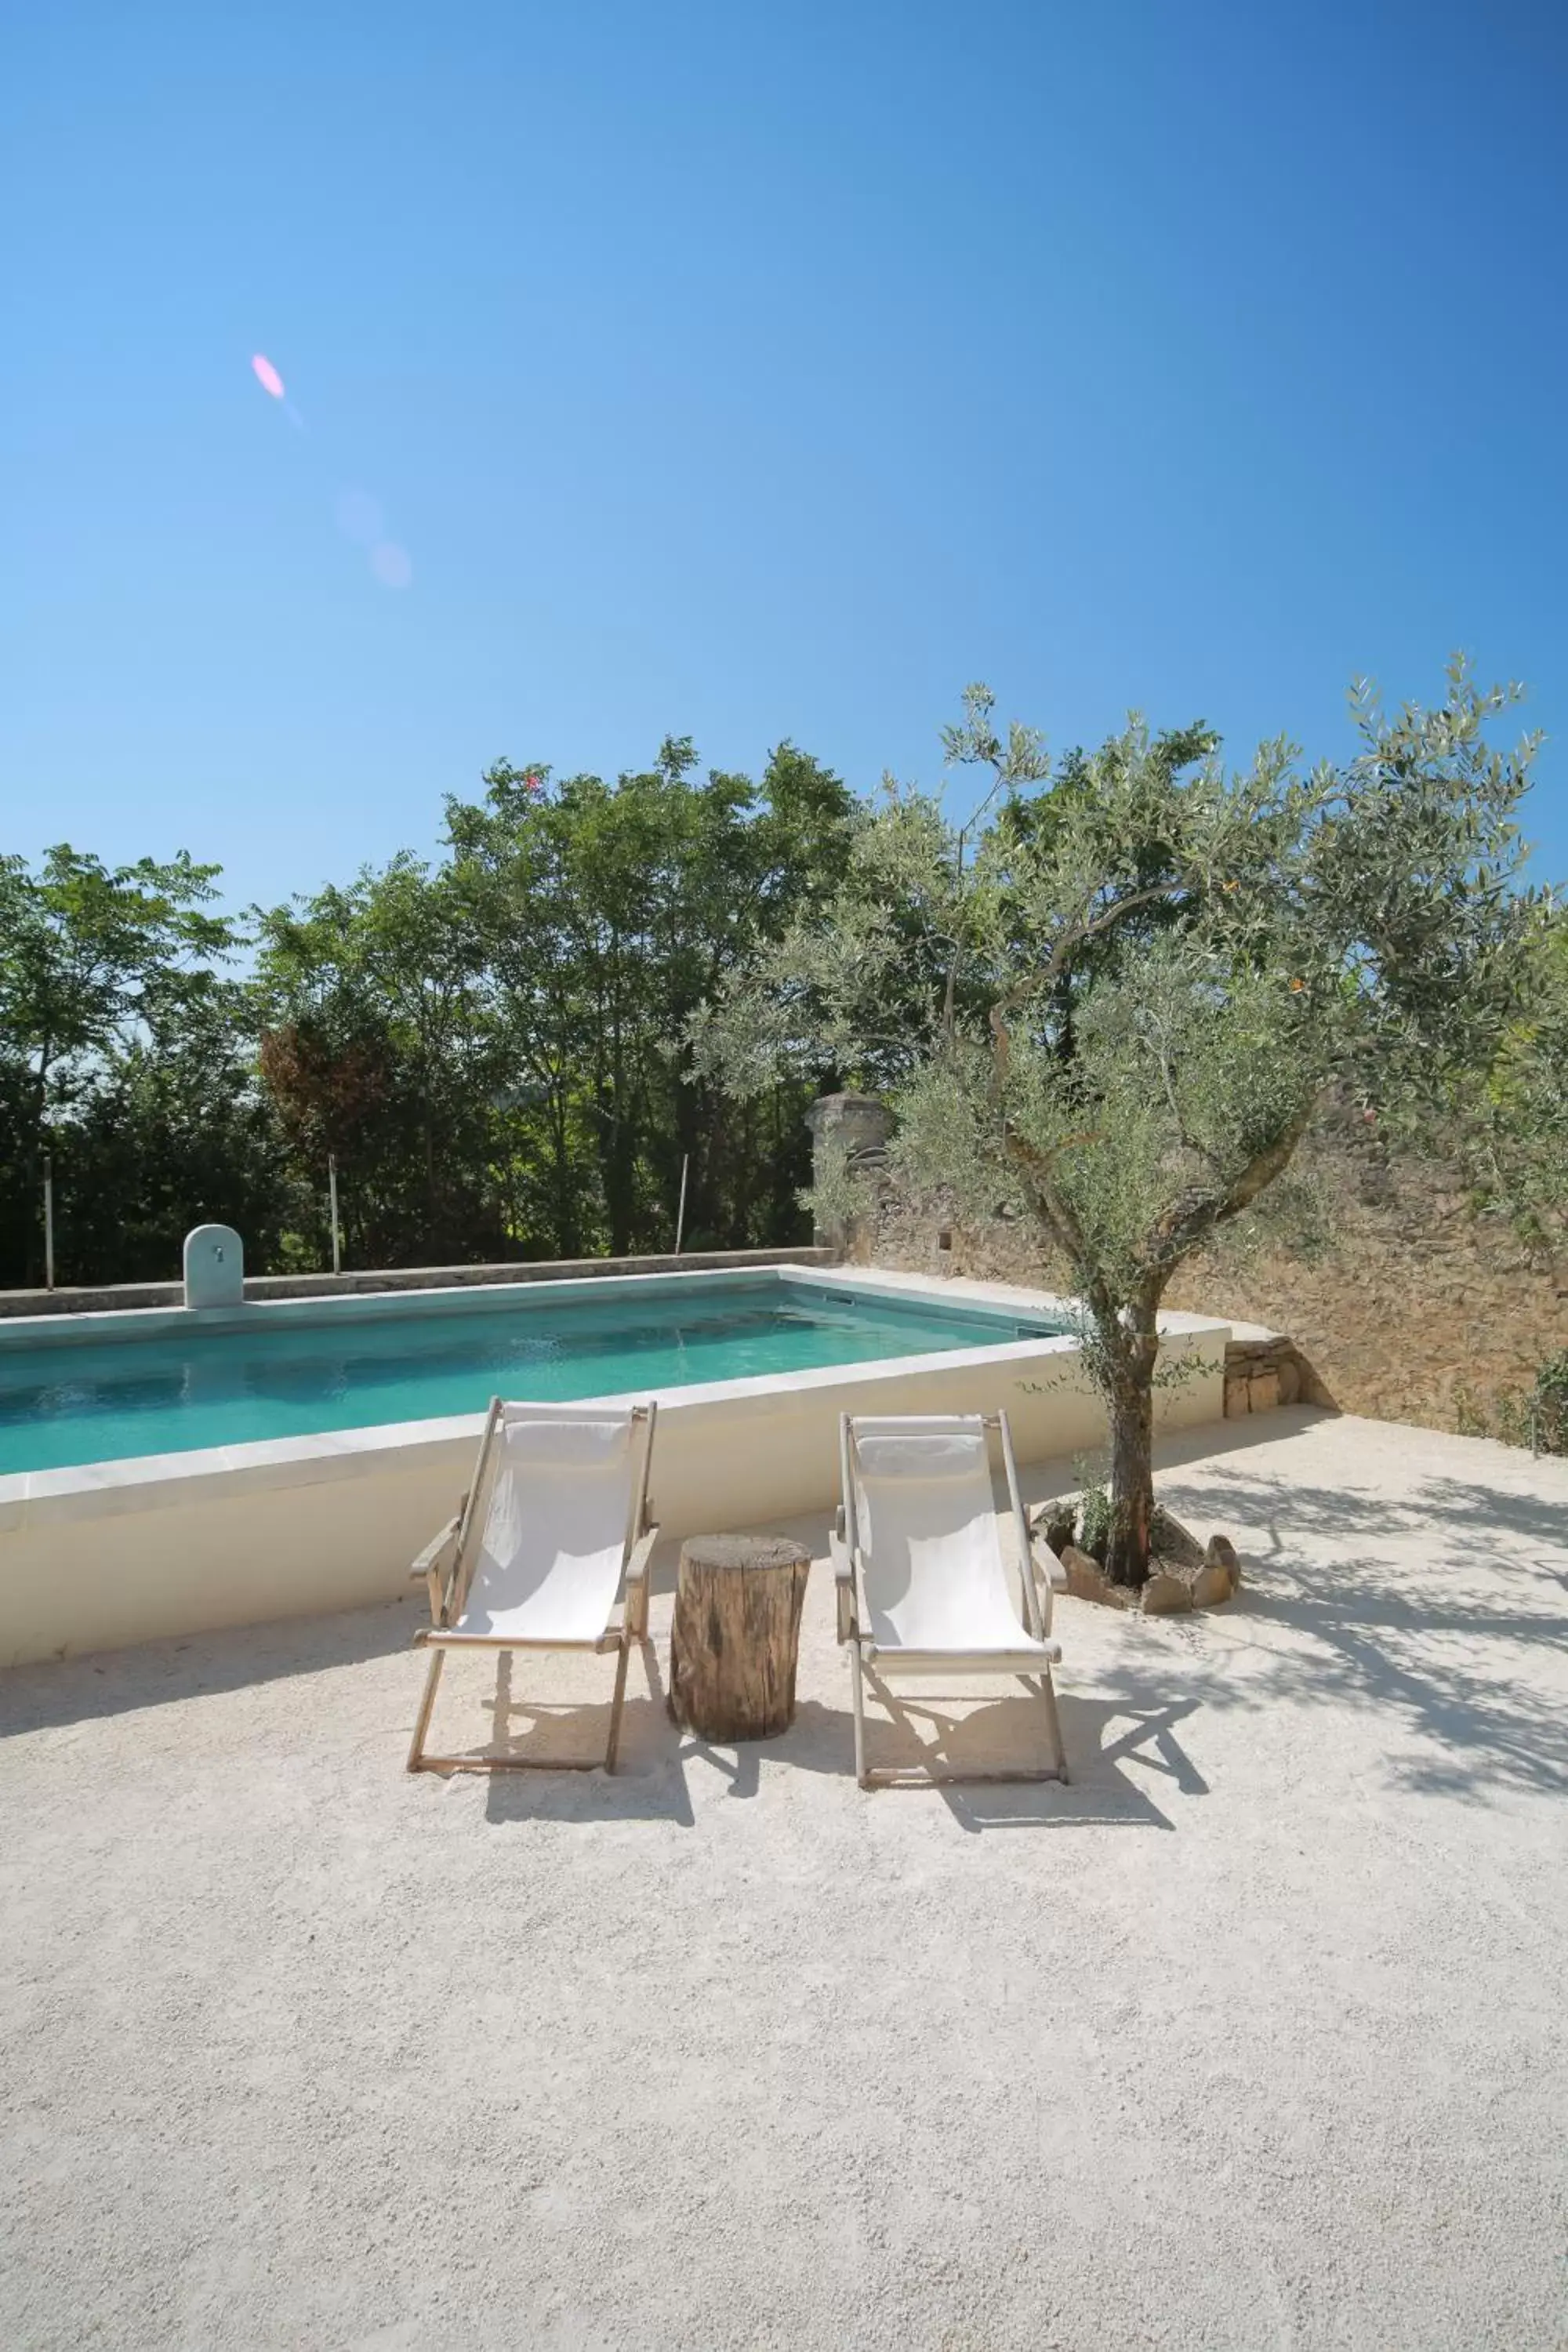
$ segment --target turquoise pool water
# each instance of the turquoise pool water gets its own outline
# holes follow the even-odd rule
[[[264,1307],[253,1330],[186,1329],[154,1337],[0,1346],[0,1475],[482,1412],[492,1395],[555,1402],[1002,1344],[1018,1335],[1043,1337],[1060,1326],[844,1292],[839,1295],[763,1277],[687,1296],[630,1296],[606,1279],[604,1297],[552,1305],[516,1298],[458,1310],[358,1316],[338,1302],[310,1320],[274,1320]]]

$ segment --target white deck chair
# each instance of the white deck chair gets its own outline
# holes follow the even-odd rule
[[[1068,1769],[1051,1673],[1061,1651],[1049,1638],[1050,1583],[1042,1613],[1006,1415],[987,1415],[841,1418],[842,1506],[833,1544],[840,1641],[852,1646],[856,1774],[861,1786],[929,1785],[931,1781],[1068,1780]],[[1053,1762],[1049,1769],[990,1772],[870,1770],[866,1765],[863,1677],[940,1674],[1017,1675],[1041,1697]],[[990,1431],[998,1432],[1016,1547],[1023,1615],[1004,1557],[986,1441]]]
[[[427,1582],[433,1622],[415,1638],[433,1652],[406,1765],[411,1772],[426,1769],[595,1769],[595,1759],[437,1758],[425,1755],[423,1747],[446,1654],[453,1649],[617,1652],[605,1767],[615,1769],[630,1646],[647,1637],[648,1559],[657,1537],[647,1491],[658,1406],[650,1402],[617,1412],[600,1407],[513,1403],[496,1399],[489,1407],[472,1486],[453,1520],[419,1556],[410,1574]]]

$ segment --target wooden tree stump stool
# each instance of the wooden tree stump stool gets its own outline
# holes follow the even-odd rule
[[[799,1626],[810,1563],[810,1553],[788,1538],[716,1535],[689,1538],[682,1544],[671,1634],[668,1709],[675,1721],[708,1740],[726,1743],[773,1737],[785,1731],[794,1718]]]

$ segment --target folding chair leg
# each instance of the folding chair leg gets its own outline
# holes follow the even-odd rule
[[[868,1787],[865,1756],[864,1696],[862,1684],[863,1667],[858,1641],[851,1643],[852,1691],[856,1777],[859,1786]]]
[[[1046,1704],[1050,1740],[1059,1779],[1065,1783],[1070,1780],[1052,1676],[1048,1666],[1040,1679],[1041,1695]]]
[[[619,1645],[616,1680],[611,1709],[609,1731],[605,1763],[605,1773],[613,1774],[616,1769],[632,1634],[627,1630]]]
[[[412,1774],[422,1769],[422,1751],[446,1655],[444,1647],[436,1647],[431,1650],[426,1684],[416,1718],[405,1769]]]

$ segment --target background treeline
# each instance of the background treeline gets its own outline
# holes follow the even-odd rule
[[[218,869],[181,857],[116,869],[65,846],[34,867],[0,859],[0,1288],[43,1280],[42,1160],[54,1161],[57,1280],[86,1284],[174,1277],[187,1228],[217,1218],[242,1232],[252,1273],[328,1265],[327,1155],[337,1154],[345,1265],[380,1266],[666,1250],[672,1242],[682,1155],[690,1154],[685,1245],[742,1247],[805,1237],[796,1192],[809,1174],[808,1084],[787,1081],[739,1103],[695,1073],[685,1037],[696,1009],[830,889],[842,872],[858,805],[837,775],[785,743],[760,780],[698,770],[689,740],[667,740],[651,769],[616,781],[497,764],[479,802],[447,799],[443,853],[433,866],[411,856],[239,921],[215,911]]]

